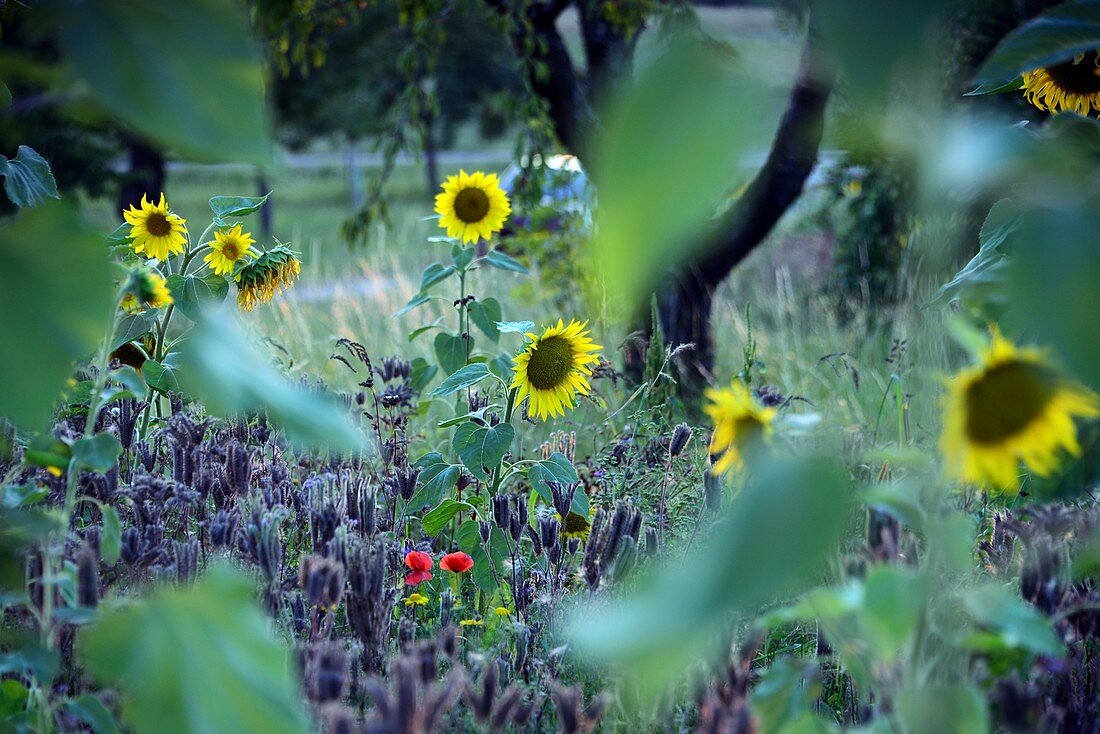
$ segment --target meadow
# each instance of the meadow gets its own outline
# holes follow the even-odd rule
[[[167,161],[165,182],[119,208],[113,189],[74,183],[95,166],[60,147],[3,151],[4,208],[0,209],[0,615],[0,732],[184,733],[695,732],[712,734],[1100,732],[1100,419],[1095,200],[1100,88],[1088,69],[1100,64],[1095,2],[1075,0],[1034,15],[998,14],[979,0],[874,11],[845,0],[772,8],[562,4],[485,7],[515,55],[510,128],[491,138],[467,118],[438,157],[438,181],[411,149],[444,92],[437,54],[463,4],[410,4],[391,9],[399,79],[376,154],[359,145],[353,179],[338,135],[292,152],[274,143],[266,121],[301,110],[271,107],[280,67],[374,71],[338,43],[368,4],[336,2],[303,15],[279,3],[163,5],[136,15],[107,0],[100,12],[77,2],[30,25],[42,44],[0,57],[13,120],[62,98],[53,125],[157,148]],[[564,103],[555,88],[564,65],[593,82]],[[200,45],[142,53],[169,25]],[[678,339],[682,315],[714,348]],[[384,217],[360,208],[379,179]],[[618,78],[599,63],[626,57],[631,71]],[[358,215],[366,228],[351,242],[345,222]],[[0,8],[0,24],[35,10]],[[36,73],[43,47],[57,74]]]

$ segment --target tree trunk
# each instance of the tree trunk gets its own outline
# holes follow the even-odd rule
[[[160,151],[137,139],[127,138],[125,144],[128,152],[129,168],[119,192],[118,210],[122,211],[132,206],[140,206],[142,197],[159,200],[160,194],[164,191],[165,175],[165,161]]]

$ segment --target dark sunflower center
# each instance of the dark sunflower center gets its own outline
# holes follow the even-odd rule
[[[465,188],[457,194],[454,203],[455,213],[458,218],[467,224],[479,222],[488,214],[490,207],[489,198],[485,192],[476,188]]]
[[[168,235],[171,231],[171,225],[165,215],[158,212],[154,212],[147,217],[146,224],[146,228],[152,236],[161,237]]]
[[[223,256],[231,260],[236,260],[240,257],[239,247],[234,243],[228,242],[223,245],[222,252]]]
[[[1040,415],[1053,396],[1056,386],[1050,371],[1038,365],[1021,362],[1010,362],[992,369],[968,388],[966,395],[966,434],[973,442],[984,445],[997,444],[1017,434]]]
[[[527,367],[527,374],[530,384],[537,389],[547,390],[555,388],[562,384],[572,368],[573,364],[573,351],[568,341],[560,336],[552,336],[539,342],[532,352]]]
[[[1059,88],[1066,92],[1081,95],[1100,93],[1100,77],[1097,73],[1100,69],[1097,65],[1098,52],[1085,53],[1081,61],[1077,63],[1071,61],[1047,68],[1048,73]]]
[[[569,512],[564,519],[563,526],[564,532],[569,533],[585,533],[590,527],[588,519],[582,515],[573,512]]]
[[[764,429],[764,424],[753,415],[745,415],[735,420],[735,433],[738,443],[744,445],[751,444],[763,437]]]

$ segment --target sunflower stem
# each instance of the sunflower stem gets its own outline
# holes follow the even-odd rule
[[[504,476],[504,460],[502,456],[499,464],[494,471],[489,493],[491,497],[496,495],[502,483]],[[518,388],[512,388],[509,392],[504,421],[504,423],[510,423],[514,410]]]

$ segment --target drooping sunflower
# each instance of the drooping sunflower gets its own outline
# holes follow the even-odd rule
[[[1023,74],[1023,88],[1026,99],[1037,108],[1054,113],[1073,112],[1089,117],[1094,111],[1100,113],[1100,50],[1077,55],[1072,61],[1038,69]]]
[[[704,410],[714,423],[714,429],[710,444],[710,452],[716,458],[712,471],[717,475],[732,469],[740,469],[744,464],[746,452],[756,443],[764,440],[774,432],[773,421],[777,410],[759,405],[746,385],[735,379],[728,388],[708,389],[705,394],[709,402]]]
[[[131,225],[130,237],[132,238],[131,245],[136,253],[163,261],[171,254],[183,253],[187,232],[185,220],[172,212],[168,206],[163,192],[156,206],[143,195],[140,208],[133,206],[123,212],[124,220]]]
[[[1075,456],[1080,453],[1074,417],[1090,418],[1100,416],[1100,400],[1095,393],[1065,377],[1039,350],[1017,347],[994,328],[990,344],[980,357],[979,363],[960,371],[948,384],[944,404],[944,424],[940,444],[948,473],[958,479],[999,491],[1011,491],[1017,487],[1020,462],[1037,475],[1047,476],[1059,466],[1062,450]]]
[[[563,519],[558,513],[555,514],[561,525],[560,536],[567,541],[575,538],[583,542],[587,541],[591,532],[591,516],[587,517],[581,514],[569,511]]]
[[[511,211],[510,203],[495,174],[486,174],[480,171],[469,174],[460,169],[459,174],[448,178],[442,186],[442,193],[435,195],[435,210],[440,216],[439,225],[446,230],[448,237],[460,239],[463,244],[489,239],[493,233],[500,230]]]
[[[214,273],[220,275],[232,274],[237,263],[249,256],[255,257],[259,254],[251,246],[256,241],[251,238],[251,233],[242,233],[242,227],[239,223],[226,231],[214,231],[215,240],[210,243],[211,251],[204,256],[204,261],[209,264]]]
[[[238,305],[241,310],[251,311],[257,303],[267,303],[278,293],[292,286],[300,274],[301,263],[296,254],[285,246],[280,244],[273,247],[240,269],[235,276],[238,286]]]
[[[597,353],[603,348],[593,343],[586,329],[588,322],[581,323],[573,320],[566,326],[560,318],[557,325],[549,327],[539,336],[533,333],[525,334],[530,341],[515,359],[514,378],[510,387],[518,389],[517,404],[529,396],[529,413],[545,421],[551,416],[564,415],[566,407],[572,408],[577,394],[588,395],[591,387],[586,377],[592,374],[590,366],[598,362]]]
[[[129,312],[135,312],[144,310],[148,308],[156,309],[165,307],[174,303],[170,290],[166,286],[166,280],[150,268],[140,268],[132,271],[127,287],[127,291],[120,304],[121,308]]]

